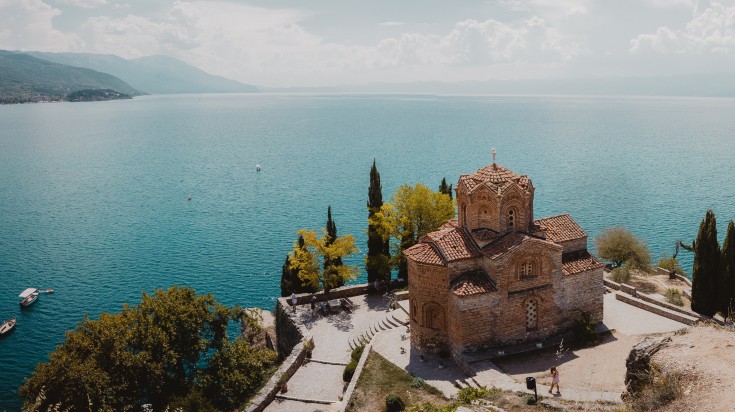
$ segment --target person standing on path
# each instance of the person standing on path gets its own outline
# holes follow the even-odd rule
[[[316,306],[317,300],[316,296],[312,293],[312,297],[310,305],[311,307],[312,316],[315,316],[316,314]]]
[[[296,313],[295,312],[295,308],[297,303],[297,298],[295,292],[292,292],[291,298],[292,306],[292,312]]]
[[[552,367],[550,371],[552,379],[551,388],[550,386],[549,393],[553,393],[552,392],[555,385],[557,390],[556,394],[560,396],[560,389],[559,384],[560,380],[559,373],[558,369],[556,367]]]

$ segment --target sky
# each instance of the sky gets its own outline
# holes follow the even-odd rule
[[[425,0],[259,0],[216,0],[212,1],[158,0],[0,0],[0,49],[38,51],[104,53],[130,58],[159,54],[177,58],[207,71],[246,83],[274,87],[297,86],[326,86],[383,82],[442,81],[451,82],[474,80],[641,76],[735,72],[735,0],[457,0],[447,1]]]

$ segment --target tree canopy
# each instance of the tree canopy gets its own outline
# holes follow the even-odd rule
[[[317,231],[302,229],[298,233],[304,240],[304,247],[300,247],[295,243],[294,249],[289,255],[291,268],[297,271],[299,277],[304,285],[319,290],[323,289],[328,290],[339,286],[355,278],[358,272],[357,267],[341,264],[341,259],[357,252],[353,235],[347,235],[331,238],[326,229],[322,229],[322,237],[318,236]]]
[[[174,398],[184,398],[193,392],[199,392],[218,409],[229,410],[243,402],[246,396],[254,391],[262,380],[265,368],[275,360],[275,352],[251,345],[253,335],[230,341],[227,332],[228,322],[243,319],[252,326],[248,330],[257,331],[257,314],[237,307],[229,308],[217,302],[212,295],[196,295],[195,290],[185,287],[173,287],[167,290],[156,290],[152,296],[144,293],[138,306],[124,305],[121,312],[115,314],[103,313],[97,321],[87,317],[73,330],[67,332],[65,342],[51,353],[49,362],[40,364],[19,390],[24,402],[23,409],[29,411],[63,410],[84,411],[140,410],[147,403],[156,411],[163,410]]]
[[[614,267],[618,267],[624,264],[628,267],[634,269],[640,269],[646,271],[650,269],[651,257],[647,245],[626,229],[621,227],[606,228],[602,234],[595,238],[595,243],[599,257],[613,263]]]
[[[710,317],[715,314],[719,308],[718,299],[718,281],[721,276],[719,272],[721,260],[720,249],[717,237],[716,219],[713,211],[709,209],[700,225],[697,237],[693,243],[692,248],[694,252],[694,257],[692,273],[692,295],[691,304],[692,310]]]
[[[407,275],[406,263],[402,255],[402,251],[416,244],[420,237],[438,229],[442,225],[455,216],[455,210],[453,200],[446,194],[433,191],[423,184],[409,185],[403,184],[392,197],[392,202],[384,204],[370,219],[370,223],[381,236],[386,240],[393,238],[397,240],[396,253],[392,263],[398,263],[399,269],[399,275],[405,279]]]

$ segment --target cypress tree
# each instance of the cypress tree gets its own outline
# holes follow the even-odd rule
[[[447,178],[443,178],[440,185],[439,189],[439,193],[447,194],[450,198],[451,199],[453,199],[453,195],[452,193],[453,189],[452,184],[448,185],[447,186],[446,179]]]
[[[382,238],[375,227],[368,222],[368,251],[366,261],[367,281],[372,284],[376,280],[390,280],[390,268],[388,264],[390,256],[389,241]],[[370,183],[368,191],[368,199],[367,206],[369,218],[379,211],[383,205],[382,192],[382,187],[380,179],[380,175],[377,169],[375,159],[370,171]]]
[[[704,219],[700,225],[697,237],[693,245],[694,257],[692,276],[692,310],[707,316],[712,316],[719,310],[718,294],[717,289],[720,276],[719,268],[721,259],[719,244],[717,240],[716,218],[712,210],[708,210]]]
[[[326,245],[331,245],[337,238],[337,230],[336,225],[332,219],[331,210],[331,206],[328,206],[328,213],[326,227],[327,237],[326,241]],[[333,260],[330,260],[325,259],[324,264],[324,269],[327,269],[331,266],[340,266],[343,264],[341,258],[337,258]],[[339,287],[344,285],[343,279],[337,276],[335,278],[334,287]]]
[[[282,267],[282,275],[280,284],[282,297],[290,296],[293,291],[292,280],[292,273],[293,271],[290,267],[290,260],[289,256],[286,256],[285,262]]]
[[[720,300],[720,310],[724,316],[729,316],[731,311],[735,309],[735,223],[730,219],[727,229],[726,235],[722,247],[722,259],[720,267],[721,278],[721,282],[718,289],[721,293]]]

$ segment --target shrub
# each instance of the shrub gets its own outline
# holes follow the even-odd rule
[[[351,355],[352,360],[357,361],[359,361],[364,349],[364,345],[361,345],[352,350]]]
[[[526,394],[525,396],[524,394],[524,402],[528,405],[536,405],[536,396],[530,394]]]
[[[398,396],[393,394],[388,394],[385,399],[386,408],[386,412],[399,412],[405,410],[405,405],[402,399]]]
[[[485,398],[489,393],[488,389],[484,387],[479,388],[471,387],[465,387],[460,390],[457,395],[457,398],[460,403],[464,405],[468,405],[477,400]]]
[[[574,330],[577,339],[580,344],[584,346],[590,345],[598,342],[600,338],[597,332],[597,323],[592,320],[590,314],[586,312],[582,312],[580,318],[576,321]]]
[[[424,381],[423,379],[419,377],[415,377],[411,383],[410,386],[413,388],[419,388],[423,386],[425,382]]]
[[[346,365],[346,366],[343,372],[343,381],[345,382],[349,382],[352,378],[356,369],[357,365],[358,362],[353,359]]]
[[[624,264],[628,267],[646,272],[650,270],[650,253],[646,244],[637,238],[632,233],[621,227],[605,229],[603,233],[596,238],[595,242],[599,256],[603,259],[613,262],[614,266],[618,267]]]
[[[679,306],[683,306],[684,304],[681,293],[678,289],[672,288],[668,288],[665,293],[665,297],[666,301],[674,305]]]
[[[611,278],[614,282],[621,283],[629,284],[631,278],[631,274],[627,267],[618,267],[613,269],[611,273]]]
[[[635,411],[654,411],[659,410],[665,405],[679,397],[681,393],[681,375],[677,373],[664,373],[653,364],[648,375],[649,384],[631,398],[629,402],[631,407]]]
[[[668,257],[664,254],[662,254],[658,262],[657,266],[669,271],[673,270],[677,274],[682,275],[680,276],[685,276],[685,273],[682,267],[681,267],[677,258]]]

